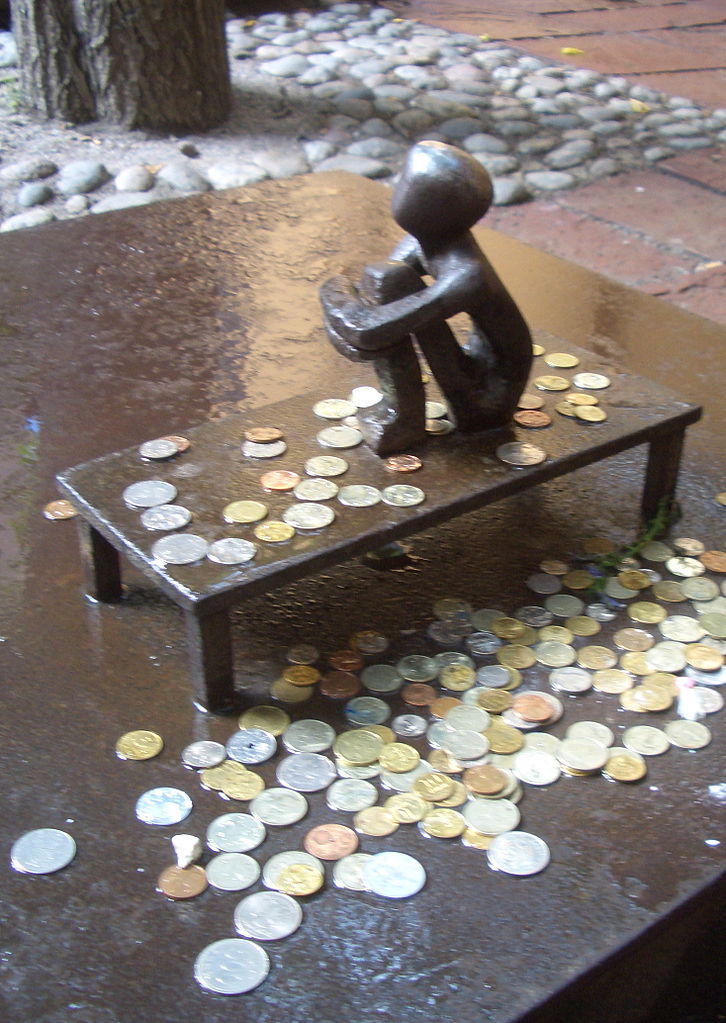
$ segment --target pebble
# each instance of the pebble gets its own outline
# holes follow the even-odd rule
[[[0,229],[7,231],[74,216],[142,205],[180,195],[244,186],[269,178],[288,177],[313,171],[343,170],[370,178],[393,180],[411,143],[424,137],[450,142],[475,155],[493,177],[495,205],[512,205],[664,159],[680,152],[726,144],[726,109],[704,111],[686,97],[673,97],[623,78],[552,63],[481,39],[397,17],[390,10],[362,3],[334,3],[322,10],[263,14],[255,18],[228,18],[226,28],[233,86],[241,99],[230,123],[215,132],[180,141],[127,133],[120,147],[118,133],[93,125],[94,137],[63,129],[59,148],[49,144],[44,158],[22,159],[22,148],[3,153],[0,165]],[[0,62],[12,87],[17,58],[11,34],[0,32]],[[247,104],[267,111],[258,118],[264,129],[246,131]],[[82,158],[96,142],[100,159]]]

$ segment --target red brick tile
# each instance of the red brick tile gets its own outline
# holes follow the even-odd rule
[[[725,61],[723,47],[719,53],[715,47],[707,47],[694,54],[695,43],[688,48],[664,42],[653,33],[615,33],[604,35],[598,34],[565,36],[537,39],[521,44],[528,52],[556,60],[565,60],[574,66],[585,67],[608,74],[629,74],[635,72],[672,71],[713,68],[723,68]],[[574,47],[583,51],[582,55],[564,57],[560,52],[562,47]]]
[[[685,153],[668,160],[660,162],[658,166],[658,170],[669,172],[698,184],[726,193],[726,149],[705,149],[690,153]]]
[[[567,25],[570,33],[614,32],[627,32],[658,29],[679,26],[722,25],[726,22],[726,9],[720,0],[697,0],[697,2],[679,3],[665,3],[649,7],[621,5],[616,14],[612,7],[578,12],[569,11],[555,12],[544,17],[544,21]]]
[[[707,108],[723,107],[726,103],[726,69],[703,71],[688,71],[642,74],[628,73],[628,78],[632,81],[669,94],[688,97],[697,103]],[[585,62],[583,66],[591,66]],[[585,61],[582,56],[579,61]]]

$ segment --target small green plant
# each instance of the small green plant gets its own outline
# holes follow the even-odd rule
[[[646,545],[666,532],[668,528],[680,519],[682,514],[678,503],[672,498],[664,497],[659,503],[656,515],[648,521],[632,543],[621,547],[606,554],[588,559],[590,563],[598,573],[589,589],[592,594],[601,594],[607,583],[608,578],[622,562],[638,556]]]

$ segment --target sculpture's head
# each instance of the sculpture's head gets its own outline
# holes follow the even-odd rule
[[[492,182],[485,168],[468,153],[446,144],[435,141],[422,141],[410,149],[402,172],[393,192],[392,213],[399,226],[419,240],[435,243],[445,243],[467,231],[487,212],[492,200]]]

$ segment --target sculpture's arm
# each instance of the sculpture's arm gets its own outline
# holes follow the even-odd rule
[[[366,306],[358,300],[354,288],[344,277],[332,278],[321,287],[320,296],[326,321],[339,336],[356,347],[365,350],[376,350],[387,347],[395,340],[433,322],[444,320],[466,309],[466,296],[471,294],[462,275],[462,280],[438,281],[423,291],[380,306]]]
[[[421,275],[428,273],[428,269],[426,268],[423,253],[417,240],[412,235],[406,235],[394,248],[389,257],[390,260],[397,260],[406,263]]]

